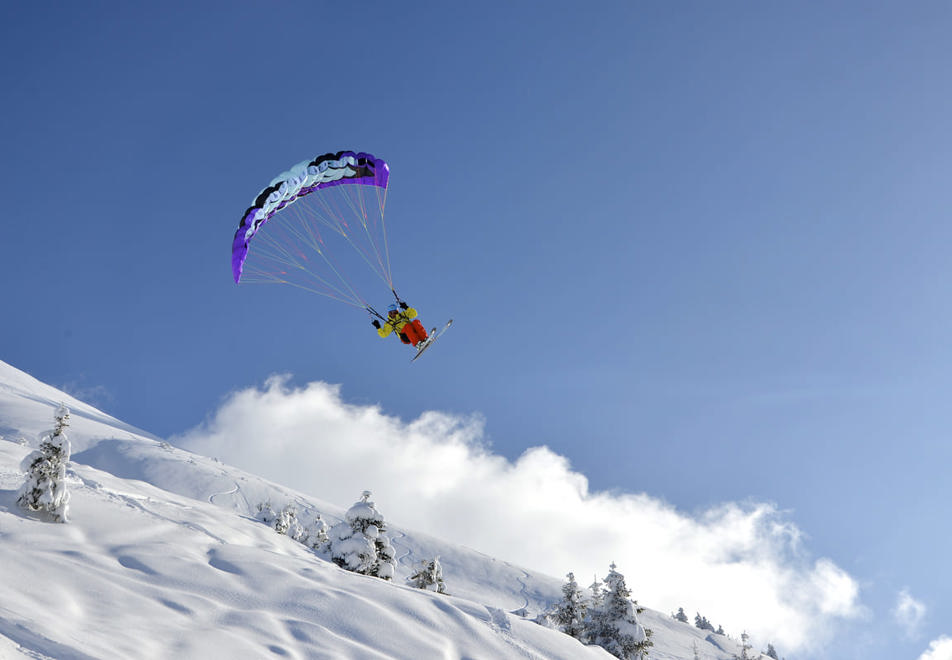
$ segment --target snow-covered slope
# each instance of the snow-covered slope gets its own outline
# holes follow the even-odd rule
[[[0,658],[215,658],[220,657],[365,658],[610,658],[606,653],[529,620],[560,596],[561,580],[432,537],[391,526],[389,531],[398,556],[394,582],[348,573],[253,518],[256,505],[267,500],[279,507],[291,502],[301,511],[319,512],[329,524],[343,516],[342,507],[310,498],[209,458],[179,450],[13,368],[0,361],[0,577]],[[54,409],[62,402],[70,408],[73,455],[69,476],[71,519],[67,525],[43,522],[15,505],[16,490],[25,479],[18,466],[52,422]],[[654,631],[653,659],[699,658],[724,660],[741,651],[735,642],[675,621],[666,614],[646,610],[641,620]],[[422,559],[440,556],[449,596],[418,590],[403,585]],[[355,498],[372,484],[355,484]]]

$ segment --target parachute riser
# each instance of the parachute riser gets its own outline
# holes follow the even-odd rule
[[[388,321],[387,317],[383,315],[370,305],[366,305],[366,309],[371,316],[379,319],[383,321]],[[401,299],[397,293],[394,288],[390,288],[393,294],[398,305],[402,305],[406,303]]]
[[[381,320],[382,321],[386,322],[388,319],[371,306],[367,304],[366,309],[371,316]]]

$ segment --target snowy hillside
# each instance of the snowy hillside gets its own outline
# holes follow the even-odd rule
[[[610,658],[609,653],[532,622],[538,613],[559,599],[562,581],[411,530],[388,525],[396,555],[394,582],[349,573],[254,518],[257,505],[268,500],[278,508],[292,502],[300,512],[319,513],[329,525],[339,521],[350,502],[330,503],[316,500],[210,458],[188,453],[117,420],[0,361],[0,581],[0,658],[210,658],[214,657],[369,658]],[[16,505],[16,491],[25,479],[19,465],[52,423],[54,411],[62,402],[71,409],[72,462],[68,475],[71,514],[69,524],[46,523]],[[726,660],[742,651],[735,641],[674,621],[668,614],[646,610],[640,620],[654,632],[651,659],[694,658]],[[404,586],[422,559],[440,556],[449,596]],[[354,500],[373,484],[354,483]]]

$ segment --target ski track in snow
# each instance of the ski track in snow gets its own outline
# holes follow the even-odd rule
[[[145,514],[170,523],[174,525],[179,525],[198,532],[208,537],[217,543],[223,545],[227,543],[224,539],[214,534],[203,526],[193,522],[181,520],[164,515],[143,504],[155,502],[149,497],[120,492],[106,487],[94,480],[73,474],[77,478],[79,484],[96,493],[110,500],[121,503],[130,508],[137,509]],[[168,504],[188,510],[189,506],[177,503],[171,500],[166,500],[163,504]]]
[[[391,543],[395,546],[399,540],[401,545],[402,545],[406,548],[406,552],[395,559],[397,564],[401,564],[405,566],[411,566],[411,562],[407,559],[412,555],[412,550],[408,544],[402,541],[406,535],[404,532],[398,532],[399,536],[395,536],[391,539]]]
[[[224,491],[212,494],[207,498],[209,503],[217,506],[219,505],[215,502],[215,498],[225,495],[235,495],[239,493],[240,489],[239,485],[236,480],[234,483],[234,488],[228,491]]]
[[[526,611],[529,605],[528,586],[526,581],[531,577],[529,573],[523,569],[519,569],[523,576],[516,578],[520,585],[519,595],[524,599],[524,603],[520,608],[516,608],[510,612],[514,614],[520,613]],[[503,562],[511,568],[514,568],[510,562]]]

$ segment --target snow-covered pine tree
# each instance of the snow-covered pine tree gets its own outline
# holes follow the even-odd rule
[[[589,587],[591,594],[591,596],[587,602],[587,608],[589,611],[593,611],[601,606],[604,596],[602,582],[598,580],[597,575],[594,578],[593,582]]]
[[[277,514],[274,511],[270,500],[259,503],[256,508],[256,519],[272,527],[277,518]]]
[[[446,594],[442,573],[442,568],[438,556],[431,560],[422,559],[419,571],[407,578],[411,586],[421,589],[428,590],[432,590],[442,594]]]
[[[375,508],[370,491],[364,491],[361,500],[355,503],[345,514],[345,520],[333,527],[329,533],[331,558],[338,565],[348,570],[389,580],[393,577],[395,566],[395,552],[388,538],[383,517]]]
[[[700,629],[704,630],[708,630],[714,632],[715,630],[713,626],[706,618],[707,617],[703,617],[698,613],[696,613],[695,620],[695,626]]]
[[[774,660],[779,660],[778,654],[772,644],[768,642],[767,649],[763,654],[770,658]]]
[[[567,581],[562,587],[563,598],[557,603],[554,615],[554,620],[559,629],[564,633],[581,640],[584,631],[587,606],[581,590],[576,581],[574,573],[570,572],[566,575]]]
[[[304,527],[304,535],[300,542],[315,550],[322,550],[328,543],[328,529],[326,524],[321,517],[320,513],[316,513],[312,521]]]
[[[279,514],[274,522],[274,530],[280,534],[286,535],[296,541],[302,541],[304,537],[304,529],[298,520],[296,508],[291,504],[287,504]]]
[[[21,464],[21,469],[28,473],[26,481],[19,491],[17,501],[23,507],[33,511],[41,511],[46,513],[53,522],[68,522],[70,494],[66,484],[66,468],[70,461],[71,445],[64,430],[69,426],[69,411],[62,403],[54,415],[55,427],[41,439],[40,448],[27,456]]]
[[[741,634],[742,644],[741,649],[741,655],[733,654],[733,660],[754,660],[754,656],[750,654],[753,648],[749,641],[749,636],[746,631]]]
[[[606,586],[605,594],[600,605],[589,612],[586,622],[585,641],[603,647],[611,654],[624,660],[642,660],[647,657],[649,647],[653,645],[651,641],[651,631],[645,629],[639,622],[636,615],[644,610],[630,599],[631,591],[627,588],[623,575],[616,570],[616,565],[612,562],[608,576],[603,580]]]
[[[376,554],[373,540],[364,534],[355,531],[347,521],[342,521],[331,528],[328,534],[329,538],[329,549],[332,561],[342,568],[351,571],[363,574],[369,574],[375,564]]]
[[[679,607],[677,614],[672,614],[672,618],[680,622],[685,623],[689,623],[688,617],[684,611],[683,607]]]

